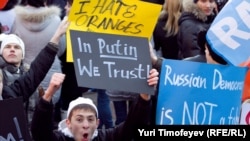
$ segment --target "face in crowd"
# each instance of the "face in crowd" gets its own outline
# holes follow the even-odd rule
[[[215,0],[198,0],[196,4],[197,4],[200,9],[208,16],[210,16],[213,12],[215,8],[216,5]]]
[[[14,64],[16,66],[20,66],[21,60],[23,59],[23,55],[21,47],[18,44],[14,43],[10,43],[6,45],[3,49],[2,55],[6,62],[11,63],[9,64]]]
[[[25,46],[21,38],[20,39],[17,35],[11,34],[3,36],[3,38],[1,44],[0,53],[6,62],[10,64],[14,65],[18,67],[21,65],[22,59],[24,59],[25,47]]]
[[[97,129],[99,125],[99,121],[97,112],[98,112],[96,107],[92,101],[91,99],[85,98],[80,97],[70,103],[67,116],[66,123],[67,126],[76,141],[91,141],[93,137],[95,137],[97,134]]]

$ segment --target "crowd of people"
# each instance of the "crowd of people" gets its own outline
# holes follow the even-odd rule
[[[216,16],[227,2],[227,0],[160,0],[148,1],[160,4],[162,5],[162,10],[160,14],[152,36],[152,41],[149,45],[150,55],[152,62],[152,68],[147,81],[148,85],[154,87],[155,95],[151,96],[143,93],[139,94],[129,92],[82,87],[78,87],[73,62],[66,62],[67,55],[66,40],[66,31],[70,23],[67,18],[74,0],[63,0],[59,1],[47,0],[1,0],[0,5],[0,20],[1,30],[0,41],[1,45],[0,52],[0,76],[2,80],[0,87],[0,99],[3,100],[22,96],[25,110],[32,137],[36,141],[59,141],[84,140],[88,141],[93,140],[122,140],[127,141],[133,139],[134,131],[138,125],[154,124],[155,122],[159,75],[161,68],[162,59],[170,59],[201,62],[226,65],[227,63],[222,57],[214,53],[206,39],[206,33]],[[83,92],[93,91],[97,93],[97,106],[93,103],[93,99],[84,98]],[[112,112],[110,108],[110,101],[114,104],[116,122],[113,123],[113,119]],[[159,50],[160,54],[156,54]]]

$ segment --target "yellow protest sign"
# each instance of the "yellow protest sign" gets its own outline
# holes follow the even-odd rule
[[[140,37],[145,37],[150,39],[162,7],[161,5],[141,1],[137,0],[74,0],[71,9],[69,16],[69,19],[71,22],[69,29],[70,30],[87,31],[103,33],[120,35],[124,35]],[[67,62],[73,62],[72,51],[69,32],[67,32]]]

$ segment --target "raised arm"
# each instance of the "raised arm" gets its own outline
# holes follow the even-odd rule
[[[59,73],[54,73],[52,76],[49,86],[45,92],[45,93],[42,98],[47,101],[50,102],[52,98],[55,93],[61,86],[64,80],[65,76],[65,74]]]
[[[57,29],[55,33],[51,39],[50,42],[55,44],[58,45],[60,41],[60,37],[61,38],[63,34],[65,34],[66,31],[70,23],[71,22],[69,22],[67,17],[64,17],[64,18]]]
[[[52,141],[54,136],[53,131],[53,107],[54,106],[52,102],[51,101],[52,97],[55,93],[60,87],[63,81],[64,81],[65,75],[61,73],[54,73],[51,78],[51,80],[49,86],[45,92],[45,93],[43,96],[39,101],[38,105],[36,105],[36,108],[32,119],[31,128],[31,132],[34,140],[39,141]]]
[[[65,18],[60,24],[50,41],[44,48],[36,57],[32,63],[31,62],[30,68],[27,72],[20,77],[14,81],[14,83],[9,86],[4,86],[3,91],[3,99],[13,98],[16,97],[23,96],[23,99],[25,103],[34,92],[45,77],[50,68],[53,63],[58,50],[58,46],[60,39],[64,34],[66,31],[69,25],[67,18]]]
[[[135,133],[135,131],[140,125],[144,125],[148,124],[150,120],[149,120],[151,112],[151,104],[150,95],[141,93],[136,100],[133,106],[131,107],[130,107],[128,115],[124,123],[123,123],[116,127],[115,132],[117,134],[119,134],[115,140],[125,141],[130,140],[134,137]],[[150,72],[147,82],[149,86],[155,87],[158,83],[158,76],[159,74],[157,70],[155,69],[151,69]]]

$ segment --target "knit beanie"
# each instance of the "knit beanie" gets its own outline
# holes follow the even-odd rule
[[[25,55],[25,47],[24,43],[21,38],[20,39],[17,35],[13,34],[9,34],[5,36],[4,36],[1,43],[0,54],[1,55],[2,55],[3,49],[5,46],[11,43],[13,43],[17,44],[21,47],[23,55],[23,59]]]
[[[87,104],[91,106],[95,109],[97,116],[98,118],[98,113],[97,108],[93,102],[90,98],[78,97],[78,98],[70,102],[69,107],[67,113],[67,118],[68,118],[70,113],[75,106],[82,104]]]

